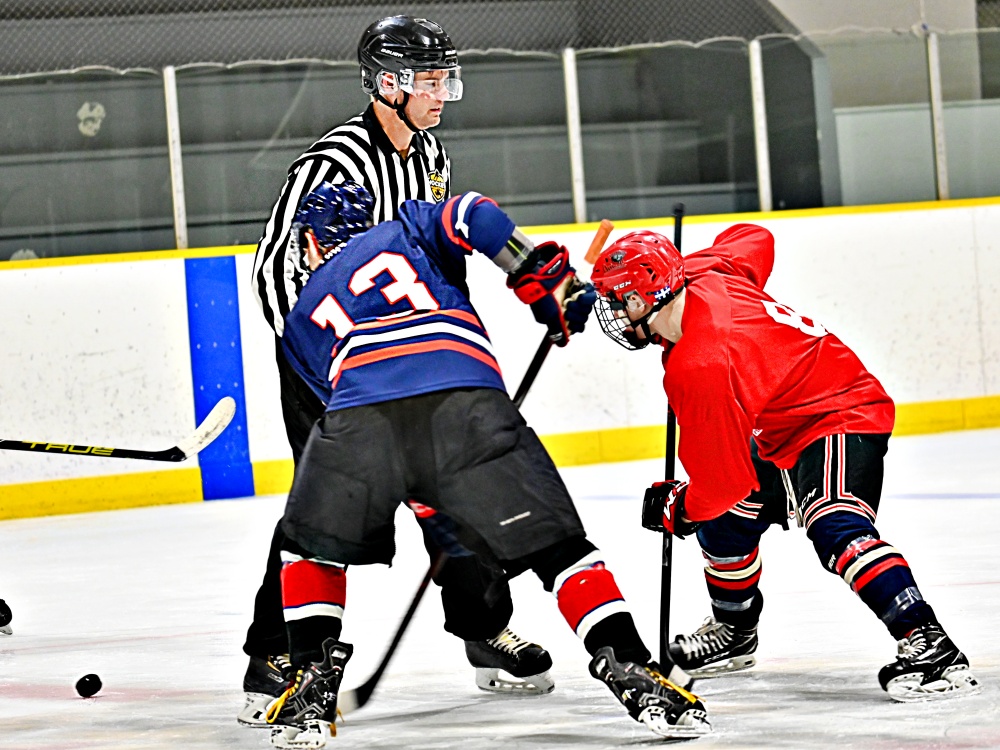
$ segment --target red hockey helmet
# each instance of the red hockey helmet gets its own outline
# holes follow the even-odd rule
[[[639,231],[625,235],[602,252],[595,264],[591,279],[599,296],[597,307],[598,319],[605,334],[626,348],[633,349],[642,348],[650,342],[651,336],[648,330],[649,317],[672,300],[685,284],[683,260],[679,252],[667,238],[655,232]],[[648,306],[648,311],[641,318],[629,319],[629,310],[642,311]],[[635,333],[635,328],[642,328],[646,338],[639,338]]]

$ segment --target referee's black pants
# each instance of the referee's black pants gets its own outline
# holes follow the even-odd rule
[[[486,564],[477,556],[449,557],[433,579],[440,588],[445,618],[444,629],[465,641],[480,641],[493,637],[508,625],[513,609],[509,587],[502,570]],[[253,621],[248,629],[243,649],[247,655],[262,657],[287,653],[289,649],[283,614],[280,577],[281,567],[280,551],[286,539],[278,519],[268,553],[264,577],[255,598]],[[325,406],[291,367],[283,353],[280,338],[276,337],[276,362],[278,367],[282,413],[287,435],[293,454],[293,462],[297,467],[313,425],[325,412]],[[425,546],[431,560],[435,559],[440,549],[422,525]]]

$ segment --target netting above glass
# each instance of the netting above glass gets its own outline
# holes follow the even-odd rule
[[[625,3],[602,0],[431,0],[420,3],[389,4],[358,0],[4,0],[0,5],[0,77],[99,66],[119,70],[207,64],[229,65],[253,61],[278,62],[303,59],[335,61],[355,61],[357,42],[365,26],[381,17],[402,13],[430,18],[445,27],[459,50],[503,49],[517,51],[554,52],[568,46],[585,49],[682,40],[694,42],[717,37],[751,38],[772,33],[795,33],[794,27],[766,0],[631,0]]]

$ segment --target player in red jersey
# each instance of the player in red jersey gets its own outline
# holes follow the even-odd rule
[[[653,343],[663,345],[664,387],[680,428],[679,455],[690,480],[661,482],[647,490],[643,508],[643,525],[682,537],[695,532],[707,563],[705,571],[714,614],[694,634],[678,636],[669,648],[676,663],[695,675],[708,676],[752,667],[761,608],[759,539],[769,525],[797,517],[826,569],[841,576],[899,642],[897,660],[881,669],[878,681],[895,701],[916,701],[968,693],[979,689],[966,657],[953,644],[922,597],[903,554],[882,540],[874,525],[882,489],[883,460],[894,421],[894,402],[848,346],[819,324],[771,298],[763,289],[774,263],[773,235],[759,225],[737,224],[719,235],[711,247],[683,258],[668,239],[653,232],[634,232],[613,243],[598,259],[591,277],[599,296],[597,312],[604,333],[631,350]]]

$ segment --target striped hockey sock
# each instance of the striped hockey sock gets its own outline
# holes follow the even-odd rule
[[[291,662],[297,667],[304,667],[323,658],[322,643],[328,637],[339,639],[346,597],[346,571],[344,566],[317,558],[305,558],[283,550],[281,575],[283,611],[289,638]]]
[[[900,639],[915,627],[931,622],[934,617],[933,612],[923,599],[908,564],[899,551],[887,543],[870,535],[853,540],[836,559],[834,569],[871,610],[885,623],[894,637]]]
[[[560,610],[569,625],[582,640],[589,653],[594,654],[602,647],[611,646],[618,660],[646,664],[652,657],[639,636],[630,612],[612,574],[605,566],[600,551],[594,550],[556,576],[553,589]]]
[[[703,555],[706,561],[705,574],[706,582],[716,620],[744,629],[756,627],[760,614],[762,599],[758,586],[762,571],[762,564],[759,552],[759,547],[755,547],[751,552],[745,555],[724,557],[714,556],[703,550]]]

